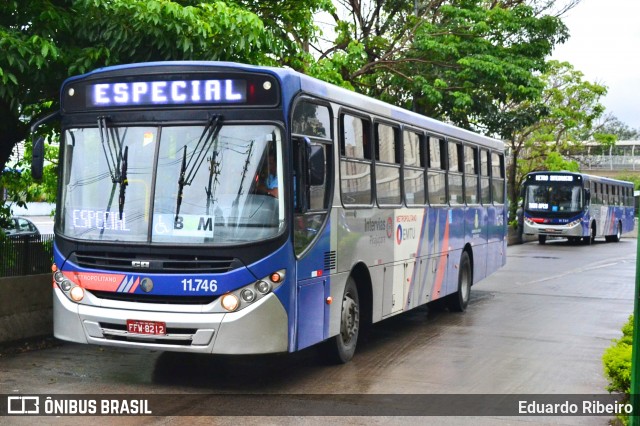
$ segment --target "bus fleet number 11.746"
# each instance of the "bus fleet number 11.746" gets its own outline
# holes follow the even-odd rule
[[[209,292],[213,292],[217,291],[217,280],[197,279],[183,279],[181,282],[183,286],[183,291],[188,292],[202,292],[200,291]]]

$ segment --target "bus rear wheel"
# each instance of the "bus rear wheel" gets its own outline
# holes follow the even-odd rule
[[[360,306],[357,288],[354,280],[350,277],[347,281],[342,301],[341,314],[340,330],[339,334],[328,340],[325,344],[325,354],[331,363],[342,364],[351,360],[355,352],[360,326]]]
[[[621,222],[618,222],[617,225],[616,234],[611,236],[606,236],[605,238],[607,242],[619,242],[621,238],[622,233],[622,229]]]
[[[458,312],[464,312],[468,305],[470,297],[470,291],[472,283],[472,271],[470,259],[467,252],[463,251],[460,261],[458,283],[458,291],[455,293],[450,295],[447,302],[450,310]]]

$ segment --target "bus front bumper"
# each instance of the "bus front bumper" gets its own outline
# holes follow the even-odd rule
[[[283,352],[288,351],[288,321],[286,311],[276,296],[272,293],[255,303],[239,311],[230,313],[209,313],[192,310],[188,312],[180,312],[177,305],[166,305],[166,310],[160,312],[157,305],[146,308],[145,304],[135,304],[123,301],[120,306],[107,307],[78,304],[68,299],[60,289],[54,288],[53,303],[54,325],[54,336],[60,339],[75,342],[108,346],[133,347],[181,352],[227,354],[253,354]],[[127,320],[158,322],[166,324],[166,334],[159,335],[128,333],[127,328]]]
[[[528,235],[539,235],[563,237],[584,237],[583,225],[581,220],[565,225],[539,224],[525,219],[524,221],[523,234]]]

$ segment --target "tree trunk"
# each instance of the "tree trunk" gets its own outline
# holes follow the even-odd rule
[[[6,101],[0,99],[0,174],[2,173],[9,158],[16,144],[25,139],[28,135],[28,126],[20,121],[19,119]]]

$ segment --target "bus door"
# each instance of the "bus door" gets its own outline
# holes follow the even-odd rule
[[[330,294],[330,274],[336,270],[336,252],[331,250],[331,229],[328,213],[330,192],[329,186],[333,180],[329,177],[331,168],[327,166],[331,153],[329,144],[311,142],[308,138],[295,138],[294,143],[294,169],[291,181],[291,187],[294,193],[293,202],[294,206],[293,229],[294,248],[297,259],[296,282],[297,314],[297,338],[296,349],[302,349],[324,340],[328,335],[329,304],[325,303]]]

